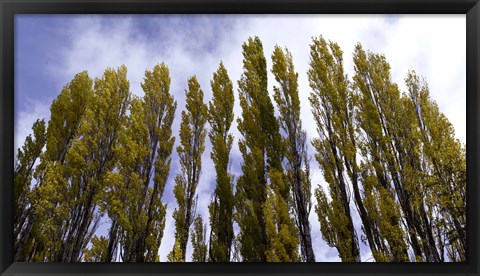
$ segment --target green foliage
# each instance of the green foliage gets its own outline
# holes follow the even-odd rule
[[[117,142],[119,131],[126,121],[126,112],[129,101],[129,83],[126,76],[127,70],[125,66],[121,66],[117,70],[107,69],[101,78],[94,81],[94,92],[91,102],[87,107],[78,130],[78,137],[72,143],[72,147],[66,152],[64,170],[66,176],[64,181],[58,182],[54,181],[61,191],[61,197],[54,212],[61,212],[65,214],[60,237],[64,237],[56,253],[56,260],[61,261],[81,261],[81,250],[85,248],[96,229],[102,213],[98,207],[103,193],[106,189],[105,177],[114,167],[115,163],[114,148]]]
[[[190,227],[194,220],[197,203],[197,199],[195,195],[200,176],[202,163],[201,157],[205,147],[204,145],[206,133],[205,126],[206,121],[207,107],[203,102],[203,93],[195,76],[188,79],[188,91],[186,91],[186,110],[182,111],[180,130],[180,145],[176,148],[180,158],[181,172],[175,178],[174,194],[177,201],[178,206],[174,211],[173,216],[176,230],[175,234],[176,246],[179,245],[180,257],[178,257],[175,246],[171,254],[171,259],[176,261],[185,260],[186,250]]]
[[[240,228],[241,255],[244,261],[251,262],[266,261],[267,239],[263,209],[267,196],[266,191],[268,180],[268,171],[274,169],[280,172],[282,171],[281,159],[283,155],[283,149],[282,138],[279,132],[279,126],[274,114],[274,108],[269,96],[267,88],[267,76],[266,61],[263,51],[263,47],[259,37],[249,38],[247,42],[243,44],[243,62],[244,70],[240,80],[238,80],[240,105],[242,109],[242,117],[238,119],[238,129],[244,138],[239,140],[239,147],[243,157],[242,173],[237,182],[235,219]]]
[[[50,108],[51,113],[46,135],[46,151],[41,154],[39,164],[35,169],[34,177],[38,180],[30,195],[30,206],[24,211],[28,215],[28,219],[21,231],[18,242],[15,246],[17,260],[56,260],[56,254],[59,249],[62,232],[62,227],[68,223],[68,206],[64,203],[67,188],[65,184],[69,171],[65,163],[66,152],[71,149],[74,140],[78,139],[80,126],[84,118],[87,108],[93,97],[92,81],[85,71],[76,75],[73,80],[64,87],[59,95],[53,102]]]
[[[105,207],[113,221],[110,231],[110,237],[107,260],[111,261],[115,256],[116,249],[119,242],[123,252],[123,261],[130,262],[137,261],[145,261],[152,262],[158,260],[158,250],[160,246],[165,224],[166,205],[161,200],[170,170],[171,156],[175,139],[172,135],[171,129],[176,109],[176,103],[170,92],[170,79],[168,67],[163,63],[155,66],[152,71],[146,70],[142,87],[145,93],[142,99],[135,97],[131,100],[130,115],[120,135],[118,145],[116,149],[118,171],[109,174],[107,180],[110,188],[105,197]]]
[[[421,179],[423,194],[429,218],[432,223],[433,235],[437,236],[437,242],[440,252],[446,250],[449,259],[456,261],[466,261],[466,241],[465,236],[466,214],[466,170],[465,149],[455,137],[453,126],[439,110],[435,102],[430,99],[428,86],[425,80],[421,80],[414,71],[410,71],[405,79],[408,90],[408,95],[416,127],[419,131],[420,144],[416,150],[422,157],[422,172]],[[445,238],[451,242],[444,242]]]
[[[50,108],[51,113],[47,133],[47,139],[45,159],[51,161],[58,161],[63,164],[66,153],[71,144],[77,136],[81,124],[88,106],[92,99],[94,93],[93,88],[93,81],[89,76],[87,72],[83,71],[75,76],[73,80],[65,86],[60,94],[53,102]]]
[[[280,47],[276,46],[272,55],[272,60],[273,64],[272,71],[280,87],[274,86],[274,98],[280,113],[279,121],[281,128],[285,131],[286,135],[284,139],[286,164],[285,165],[286,170],[285,174],[287,178],[286,183],[290,183],[290,187],[281,191],[285,198],[288,198],[289,188],[292,193],[292,202],[287,201],[287,204],[292,206],[295,214],[295,218],[298,229],[302,255],[302,259],[309,262],[314,262],[315,258],[312,245],[310,229],[310,224],[308,219],[312,205],[311,200],[311,186],[307,148],[307,143],[306,132],[302,128],[302,122],[300,118],[300,101],[298,93],[298,74],[295,72],[291,53],[286,49],[283,51]]]
[[[197,215],[194,221],[194,230],[192,234],[191,240],[193,249],[192,258],[192,262],[206,262],[207,258],[207,254],[206,233],[206,226],[203,222],[202,216]]]
[[[332,198],[331,203],[326,199],[326,195],[320,187],[316,189],[316,196],[318,204],[316,210],[320,224],[323,237],[329,246],[336,247],[342,260],[347,262],[360,261],[359,245],[350,210],[350,202],[348,182],[345,176],[346,170],[343,157],[352,157],[352,144],[347,142],[349,138],[349,129],[346,123],[349,119],[350,108],[347,101],[349,100],[348,82],[343,72],[343,54],[338,45],[332,42],[328,42],[323,38],[313,38],[313,43],[310,47],[310,67],[308,74],[310,86],[313,90],[309,99],[312,106],[312,111],[320,138],[314,138],[312,144],[316,150],[315,157],[321,167],[325,180],[329,186],[329,192]]]
[[[175,242],[173,250],[168,254],[167,258],[168,262],[185,262],[185,259],[182,258],[182,252],[180,246],[180,242],[179,240],[175,240]]]
[[[391,82],[390,67],[383,55],[366,52],[362,49],[361,45],[357,45],[354,56],[355,69],[356,73],[354,77],[356,88],[359,92],[360,105],[359,120],[369,143],[365,143],[363,152],[373,156],[372,163],[378,177],[379,183],[390,197],[390,201],[398,200],[394,203],[385,202],[393,208],[401,207],[402,213],[397,215],[406,226],[406,241],[412,249],[414,256],[409,258],[413,261],[443,261],[442,244],[435,240],[443,234],[432,225],[440,216],[433,215],[436,211],[429,190],[429,166],[425,161],[427,157],[423,152],[428,146],[425,139],[425,127],[422,113],[424,107],[427,111],[433,103],[420,106],[417,96],[420,85],[417,79],[411,75],[407,79],[407,86],[410,86],[410,98],[400,93],[397,85]],[[400,253],[399,248],[407,248],[396,243],[390,245],[395,259],[405,260],[406,250]],[[390,232],[391,243],[399,239],[399,235]],[[436,117],[441,118],[440,114],[436,113]]]
[[[229,262],[231,257],[231,249],[234,236],[233,227],[233,209],[234,205],[233,190],[233,176],[229,173],[228,169],[230,162],[229,157],[233,142],[233,137],[229,132],[234,116],[233,110],[234,102],[234,98],[233,85],[223,64],[221,62],[219,68],[214,74],[211,83],[213,96],[208,109],[207,118],[211,128],[209,136],[212,146],[211,157],[215,165],[216,177],[216,185],[212,201],[209,207],[211,231],[209,245],[209,260],[216,262]]]
[[[33,175],[35,163],[39,158],[46,141],[46,129],[44,120],[38,120],[32,125],[33,135],[33,139],[30,133],[26,138],[24,144],[21,149],[18,150],[17,161],[14,172],[14,187],[13,191],[14,199],[13,201],[15,222],[17,222],[21,219],[22,213],[29,203],[29,193],[31,192],[30,185]],[[15,225],[16,229],[21,227],[21,225]]]
[[[298,237],[298,231],[294,219],[290,217],[289,209],[285,200],[281,192],[288,184],[286,183],[282,173],[272,169],[269,173],[272,188],[268,187],[267,190],[267,199],[264,204],[263,210],[264,212],[267,241],[266,260],[268,262],[296,262],[300,261],[300,257],[298,253],[299,240]]]
[[[18,151],[14,174],[13,201],[14,218],[13,225],[14,236],[15,238],[14,244],[15,260],[23,260],[25,256],[25,251],[29,248],[25,248],[26,240],[30,238],[29,235],[33,225],[32,206],[35,200],[35,190],[32,190],[32,180],[35,169],[35,165],[41,154],[46,141],[46,130],[44,120],[37,120],[33,125],[33,139],[30,133],[26,138],[24,144]]]
[[[315,208],[320,224],[320,229],[322,234],[322,238],[326,241],[329,246],[337,248],[340,257],[343,262],[355,262],[357,257],[352,254],[352,243],[357,242],[351,239],[351,231],[348,227],[350,222],[349,219],[345,213],[343,203],[336,198],[329,201],[326,194],[323,190],[321,186],[320,186],[315,189],[315,196],[317,200],[317,205]]]
[[[394,125],[402,120],[394,115],[401,112],[400,94],[397,86],[391,82],[390,67],[383,55],[364,52],[361,45],[357,44],[354,55],[355,73],[354,78],[354,88],[358,94],[358,106],[359,110],[356,118],[359,124],[362,137],[359,146],[366,162],[364,175],[376,175],[376,180],[372,185],[371,195],[366,193],[366,197],[372,196],[373,203],[381,197],[382,201],[374,204],[366,204],[367,208],[379,230],[379,234],[386,240],[390,249],[389,251],[384,250],[383,254],[393,261],[408,261],[407,244],[406,234],[399,234],[405,231],[401,228],[401,215],[393,210],[402,209],[406,215],[408,209],[406,203],[395,201],[395,197],[402,201],[404,194],[398,170],[398,154],[395,147],[393,130],[400,131],[399,127]],[[416,238],[413,234],[410,226],[406,233],[410,233],[411,242],[415,242]],[[389,219],[381,219],[385,216]]]
[[[108,239],[102,236],[101,235],[99,239],[95,234],[91,240],[91,248],[85,248],[82,250],[84,255],[84,261],[87,262],[101,262],[106,258],[108,245]]]

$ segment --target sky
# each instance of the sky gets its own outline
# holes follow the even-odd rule
[[[211,99],[210,79],[222,60],[232,80],[236,99],[234,111],[236,118],[241,114],[238,98],[238,81],[242,71],[242,44],[251,36],[258,36],[263,43],[269,74],[269,90],[271,94],[276,83],[271,72],[271,55],[275,45],[288,48],[299,76],[299,89],[301,104],[301,118],[309,140],[318,136],[308,100],[311,90],[308,85],[309,46],[313,38],[321,35],[326,39],[338,43],[344,53],[345,72],[351,78],[354,73],[352,55],[355,44],[360,42],[364,49],[384,54],[391,67],[392,80],[406,93],[404,81],[408,71],[413,69],[428,82],[432,98],[454,126],[456,136],[462,143],[466,142],[466,15],[15,15],[15,118],[15,148],[21,147],[35,120],[41,118],[49,119],[49,107],[64,86],[71,81],[76,73],[87,70],[91,78],[100,77],[106,68],[116,68],[123,64],[127,66],[131,92],[142,97],[141,83],[146,69],[150,70],[157,64],[165,61],[171,72],[171,92],[178,104],[172,132],[178,134],[181,113],[185,105],[185,91],[188,77],[196,75],[205,96],[205,103]],[[173,193],[173,178],[179,171],[178,155],[175,150],[172,155],[172,167],[162,200],[168,204],[165,232],[159,252],[161,261],[166,261],[166,257],[173,247],[174,227],[172,213],[176,205]],[[205,151],[203,155],[203,168],[197,192],[199,196],[198,213],[208,221],[208,207],[215,184],[215,170],[210,157],[211,145],[207,138]],[[316,261],[340,261],[336,249],[329,247],[322,239],[316,214],[312,208],[310,218]],[[234,119],[231,130],[235,138],[234,146],[231,153],[231,171],[238,179],[242,159],[236,142],[241,137]],[[311,158],[312,188],[325,184],[318,163]],[[361,244],[361,261],[372,261],[371,253],[367,245]],[[96,234],[107,235],[109,219],[104,219]],[[357,233],[361,235],[358,212],[352,207]],[[189,241],[187,256],[191,255],[192,249]],[[310,144],[309,151],[312,157],[314,152]]]

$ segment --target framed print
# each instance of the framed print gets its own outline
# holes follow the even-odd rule
[[[0,275],[102,274],[346,274],[451,274],[474,275],[479,274],[478,165],[479,47],[480,7],[478,1],[276,1],[93,1],[75,2],[60,0],[24,1],[5,0],[1,2],[1,153]]]

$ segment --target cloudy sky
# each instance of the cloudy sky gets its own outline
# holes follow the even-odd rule
[[[177,115],[184,109],[184,94],[189,76],[196,75],[205,94],[205,101],[211,100],[210,79],[222,60],[227,69],[237,93],[237,83],[242,71],[242,44],[250,36],[258,36],[262,40],[269,71],[271,67],[271,55],[276,44],[288,47],[293,56],[295,68],[298,72],[303,124],[310,139],[317,136],[308,101],[309,91],[307,75],[310,38],[320,36],[338,43],[344,52],[345,71],[351,77],[353,73],[352,53],[356,43],[360,41],[365,49],[384,54],[391,66],[393,80],[405,91],[404,79],[411,68],[426,78],[433,98],[455,127],[457,137],[464,144],[466,140],[466,39],[465,15],[303,15],[137,15],[133,16],[115,15],[15,15],[15,148],[21,147],[36,118],[49,118],[49,107],[64,85],[70,81],[76,73],[87,70],[91,77],[100,77],[107,67],[115,68],[123,64],[127,66],[132,93],[143,95],[140,84],[146,69],[152,69],[157,63],[164,62],[169,66],[172,80],[171,90],[178,104]],[[179,172],[177,152],[174,152],[171,174],[162,199],[168,203],[166,228],[160,249],[160,259],[165,262],[166,256],[173,246],[174,225],[171,216],[176,204],[173,195],[173,176]],[[215,178],[213,164],[209,158],[211,147],[207,140],[207,148],[203,156],[203,171],[197,191],[199,198],[198,212],[206,219]],[[310,217],[316,261],[339,261],[337,251],[327,246],[322,239],[316,215],[312,209]],[[236,143],[232,152],[232,172],[239,177],[241,157]],[[312,160],[312,186],[324,185],[324,180],[316,162]],[[371,261],[371,254],[367,246],[361,245],[362,261]],[[97,233],[105,235],[108,229],[108,219],[104,219]],[[178,133],[180,116],[175,116],[174,133]],[[240,109],[236,92],[235,116],[239,117]],[[232,127],[236,140],[240,137],[234,120]],[[269,81],[270,92],[275,83],[270,72]],[[191,256],[191,248],[189,244],[186,256]],[[352,209],[356,222],[359,215]],[[359,223],[356,230],[361,233]]]

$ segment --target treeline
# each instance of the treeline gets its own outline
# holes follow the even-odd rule
[[[313,206],[318,217],[322,236],[328,245],[336,249],[343,262],[361,262],[360,247],[362,243],[369,247],[375,261],[414,262],[466,261],[466,171],[465,148],[454,137],[454,128],[429,95],[428,84],[412,70],[405,78],[407,91],[402,92],[391,79],[390,66],[383,55],[366,51],[357,43],[353,54],[354,74],[350,80],[344,72],[343,53],[338,45],[319,37],[312,40],[308,73],[310,91],[300,91],[291,53],[287,49],[276,46],[271,56],[275,84],[272,101],[268,91],[267,62],[261,41],[256,36],[243,43],[243,71],[238,83],[238,98],[242,113],[237,119],[242,160],[232,160],[230,154],[234,141],[231,128],[234,118],[235,95],[232,82],[224,65],[220,64],[210,83],[213,98],[206,104],[203,91],[194,75],[188,81],[178,137],[171,131],[177,111],[177,103],[171,90],[169,68],[162,63],[146,71],[142,85],[144,97],[135,96],[130,92],[126,66],[106,70],[101,78],[91,79],[86,72],[78,73],[51,104],[49,123],[37,119],[17,156],[14,181],[14,249],[16,261],[58,262],[153,262],[160,261],[159,251],[165,227],[167,205],[161,200],[172,165],[181,168],[174,178],[174,190],[177,206],[173,213],[175,232],[174,246],[168,256],[168,261],[185,261],[188,241],[192,242],[191,260],[199,262],[307,262],[322,261],[322,256],[315,256],[311,227],[308,219]],[[206,142],[212,145],[210,157],[215,165],[216,179],[209,209],[209,219],[197,214],[197,186],[212,184],[201,182],[202,160]],[[300,116],[301,107],[299,93],[310,93],[309,99],[318,134],[309,141]],[[312,192],[310,167],[309,144],[314,147],[316,159],[328,188],[324,190],[320,185]],[[109,222],[108,236],[95,235],[101,219],[106,217]],[[235,177],[229,169],[232,162],[241,162],[241,175]],[[172,164],[173,147],[177,138],[179,164]],[[354,212],[358,212],[360,221],[356,221]],[[313,195],[317,204],[312,204]]]

